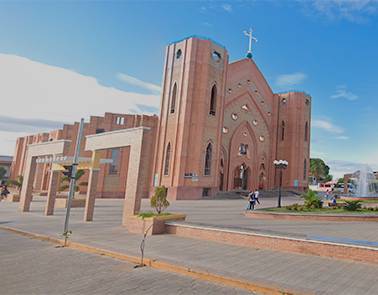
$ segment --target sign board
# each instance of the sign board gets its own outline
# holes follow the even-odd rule
[[[35,160],[37,164],[44,163],[42,164],[48,163],[52,163],[66,165],[71,165],[73,162],[73,157],[69,156],[66,156],[55,155],[51,156],[39,157]],[[92,158],[88,157],[79,157],[78,162],[83,164],[86,163],[90,165],[92,161]],[[100,164],[109,164],[113,163],[113,159],[100,159]]]
[[[299,185],[299,181],[297,179],[295,180],[294,181],[294,187],[296,187],[296,189]]]

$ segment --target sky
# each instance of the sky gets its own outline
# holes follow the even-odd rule
[[[165,47],[169,43],[191,35],[199,35],[208,37],[227,47],[231,62],[245,57],[248,41],[242,32],[252,26],[258,42],[254,44],[254,59],[274,91],[303,90],[312,95],[312,113],[311,156],[323,158],[331,167],[331,172],[338,178],[342,173],[356,170],[360,163],[367,163],[378,170],[378,134],[377,121],[378,99],[378,0],[234,1],[3,1],[0,7],[0,155],[13,155],[16,137],[58,128],[64,123],[70,123],[91,115],[102,115],[106,112],[135,113],[158,113]]]

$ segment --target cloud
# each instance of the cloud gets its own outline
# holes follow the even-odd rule
[[[331,96],[332,99],[345,99],[351,101],[357,100],[358,98],[359,97],[355,94],[347,90],[347,86],[343,85],[339,85],[341,86],[337,86],[337,88],[334,94],[332,95]]]
[[[320,129],[325,131],[329,133],[335,134],[339,134],[340,135],[344,133],[344,129],[340,127],[335,125],[331,122],[327,120],[321,119],[314,119],[312,123],[312,127]]]
[[[307,77],[307,75],[301,72],[298,72],[290,74],[285,74],[279,75],[276,81],[276,84],[281,87],[288,87],[302,83]]]
[[[362,23],[368,21],[371,16],[377,14],[378,10],[378,0],[314,0],[309,2],[307,1],[299,1],[303,3],[303,4],[308,5],[311,11],[319,15],[324,16],[328,19],[333,21],[338,20],[344,20],[356,23]]]
[[[143,81],[129,75],[122,73],[118,73],[117,76],[117,78],[121,81],[126,83],[130,85],[136,86],[140,88],[148,90],[151,92],[158,94],[160,94],[161,90],[161,87],[157,85],[147,82]]]
[[[18,132],[24,132],[27,130],[31,130],[31,131],[44,129],[48,130],[60,128],[65,122],[49,120],[41,119],[37,119],[19,118],[0,115],[0,130],[5,132],[9,131]]]
[[[124,113],[133,113],[140,109],[137,105],[143,105],[159,109],[160,95],[144,94],[123,91],[115,88],[102,85],[93,77],[80,74],[71,70],[34,61],[20,56],[4,54],[0,54],[0,79],[1,83],[0,94],[2,105],[0,109],[0,154],[12,154],[16,138],[27,134],[54,129],[62,122],[72,122],[77,121],[82,117],[87,118],[91,115],[103,116],[105,112]]]
[[[336,139],[343,140],[347,140],[350,138],[348,136],[342,135],[341,136],[337,136]]]
[[[221,6],[224,11],[231,13],[233,9],[231,5],[229,4],[224,4]]]

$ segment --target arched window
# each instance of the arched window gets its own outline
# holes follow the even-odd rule
[[[248,147],[248,145],[246,144],[240,144],[239,149],[239,155],[247,155]]]
[[[308,141],[308,122],[307,121],[305,125],[305,129],[304,140],[307,141]]]
[[[168,145],[166,149],[165,158],[164,171],[164,175],[169,175],[169,166],[170,162],[171,146],[169,142]]]
[[[174,113],[175,111],[176,100],[177,92],[177,84],[175,83],[173,87],[171,98],[171,100],[170,113]]]
[[[211,170],[212,152],[212,145],[213,144],[209,143],[206,149],[205,160],[205,162],[204,175],[208,176],[211,175]]]
[[[283,141],[285,137],[285,123],[283,120],[281,123],[281,141]]]
[[[217,92],[216,85],[214,85],[211,90],[211,92],[210,107],[209,114],[215,116],[216,112],[216,100]]]
[[[304,160],[304,167],[303,176],[303,180],[306,180],[307,174],[307,162],[305,158]]]

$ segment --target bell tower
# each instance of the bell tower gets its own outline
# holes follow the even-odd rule
[[[167,47],[166,52],[159,123],[154,166],[154,186],[165,185],[168,189],[168,199],[197,199],[212,195],[217,192],[219,185],[218,169],[224,106],[224,100],[226,73],[228,62],[228,54],[225,48],[210,40],[197,37],[191,37],[172,43]]]

